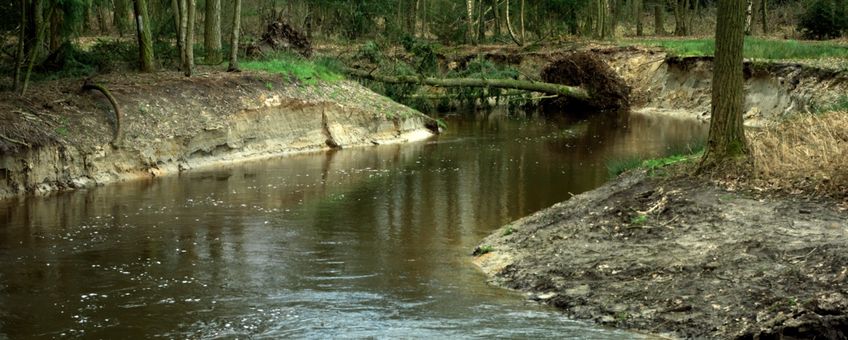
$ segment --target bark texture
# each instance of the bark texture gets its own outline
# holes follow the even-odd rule
[[[206,0],[205,15],[204,48],[205,46],[205,60],[207,64],[217,64],[221,62],[222,56],[221,18],[221,0]]]
[[[142,72],[151,72],[155,70],[154,61],[154,53],[151,32],[151,25],[147,10],[147,0],[134,0],[134,12],[136,21],[137,37],[139,49],[139,67]]]
[[[240,30],[241,4],[241,0],[234,0],[234,6],[232,26],[231,45],[231,49],[230,54],[228,72],[236,72],[240,70],[238,61],[239,41]]]
[[[705,170],[745,155],[749,153],[743,127],[744,82],[743,75],[743,50],[747,2],[736,0],[720,0],[718,4],[718,16],[716,32],[716,46],[712,92],[711,120],[708,144],[701,163],[701,169]]]

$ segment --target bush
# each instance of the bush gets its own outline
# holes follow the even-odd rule
[[[824,0],[810,0],[806,11],[801,15],[798,26],[799,29],[806,38],[813,39],[827,39],[839,37],[848,27],[848,20],[845,6],[842,1]]]

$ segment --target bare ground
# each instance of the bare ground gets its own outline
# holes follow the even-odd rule
[[[604,186],[505,226],[484,240],[476,251],[476,262],[497,285],[528,292],[532,298],[557,307],[576,319],[589,320],[610,326],[686,338],[803,338],[846,339],[848,331],[848,206],[839,200],[789,196],[769,197],[749,192],[730,191],[705,179],[686,177],[666,177],[638,172],[628,174]]]

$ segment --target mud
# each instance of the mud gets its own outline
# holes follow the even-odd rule
[[[175,73],[164,72],[130,77],[115,75],[100,77],[95,80],[108,88],[121,106],[123,136],[111,147],[114,126],[112,109],[107,100],[97,92],[80,92],[83,80],[65,80],[39,83],[31,91],[32,95],[23,98],[5,92],[0,103],[0,199],[25,193],[47,193],[126,180],[156,177],[197,168],[303,152],[419,140],[433,135],[426,126],[433,121],[422,114],[374,93],[353,82],[305,84],[287,81],[283,76],[248,72],[239,74],[203,72],[189,79]]]
[[[484,240],[477,249],[475,262],[498,285],[527,292],[531,298],[558,307],[572,317],[605,325],[685,338],[808,338],[845,339],[848,334],[848,213],[835,202],[785,198],[771,198],[751,193],[731,191],[698,178],[666,177],[638,172],[628,174],[600,188],[580,195],[503,227]]]

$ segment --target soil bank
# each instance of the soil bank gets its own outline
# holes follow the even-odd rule
[[[105,97],[98,92],[80,92],[83,81],[78,79],[42,82],[35,85],[28,96],[22,98],[9,92],[3,94],[0,104],[0,199],[28,193],[48,193],[63,189],[78,188],[124,180],[156,177],[196,168],[302,152],[420,140],[434,134],[427,127],[433,120],[350,81],[305,83],[291,81],[280,75],[247,72],[238,74],[212,72],[186,78],[175,72],[162,72],[153,74],[109,75],[94,79],[111,91],[123,111],[121,120],[123,135],[115,147],[110,145],[115,125],[113,111]]]

